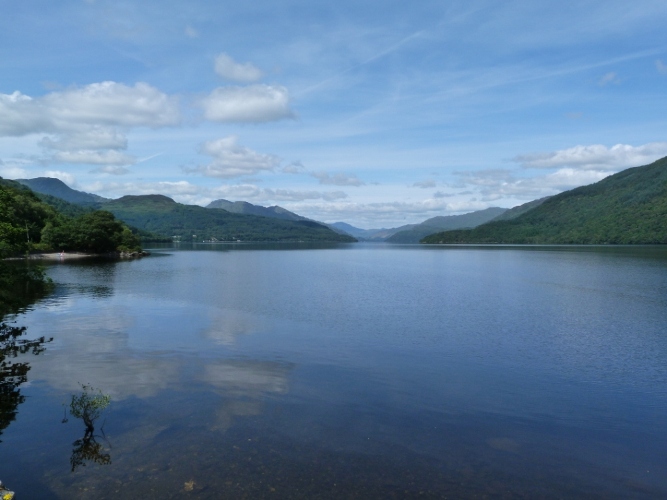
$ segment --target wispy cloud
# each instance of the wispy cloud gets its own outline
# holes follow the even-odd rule
[[[609,72],[605,74],[598,80],[598,85],[602,87],[607,86],[611,84],[619,84],[620,80],[616,72]]]
[[[215,72],[221,77],[227,80],[239,83],[251,83],[259,80],[265,75],[262,71],[251,63],[238,63],[227,54],[225,53],[220,53],[215,60]]]
[[[311,172],[310,175],[318,180],[320,184],[326,185],[347,186],[363,186],[365,183],[354,174],[335,173],[333,175],[326,172]]]
[[[187,37],[192,38],[197,38],[199,37],[199,33],[192,25],[188,24],[184,29],[184,33]]]
[[[667,74],[667,64],[666,64],[661,60],[659,59],[655,61],[656,68],[660,74]]]
[[[419,181],[412,184],[412,187],[415,187],[423,189],[427,189],[436,187],[437,184],[435,180],[431,179],[427,179],[429,180]]]

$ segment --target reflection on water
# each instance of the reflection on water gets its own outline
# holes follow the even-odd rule
[[[26,332],[26,327],[11,326],[5,323],[0,323],[0,435],[16,417],[18,406],[25,401],[25,396],[21,394],[20,386],[28,381],[27,375],[31,367],[24,355],[30,354],[37,355],[46,349],[45,344],[54,340],[43,337],[35,340],[29,340],[22,338]]]
[[[667,262],[665,249],[518,248],[432,248],[374,245],[272,248],[259,245],[198,245],[186,250],[172,248],[141,261],[53,266],[49,271],[56,285],[53,295],[17,319],[33,333],[54,338],[46,352],[31,359],[31,383],[20,387],[27,397],[0,445],[0,473],[24,497],[101,498],[128,495],[149,498],[189,495],[204,498],[408,498],[412,497],[589,498],[657,498],[667,494],[664,420],[667,415]],[[63,401],[79,390],[81,382],[97,387],[114,400],[95,435],[72,425],[59,425]]]
[[[101,435],[95,435],[95,428],[96,422],[110,402],[110,396],[102,394],[101,391],[95,391],[91,386],[82,385],[83,392],[72,395],[70,406],[70,412],[73,417],[81,419],[85,427],[84,436],[73,443],[74,447],[70,459],[71,469],[74,473],[77,467],[84,466],[88,463],[95,463],[101,465],[107,465],[111,463],[111,457],[107,449],[103,448],[103,443],[96,441],[101,438],[109,443],[104,434],[103,425],[100,429]]]
[[[28,262],[14,262],[0,261],[0,435],[16,417],[18,406],[25,401],[25,396],[21,394],[20,386],[28,382],[27,375],[31,368],[27,354],[38,355],[46,349],[45,344],[51,342],[52,338],[47,339],[43,336],[35,340],[23,338],[27,330],[26,326],[13,326],[2,321],[6,315],[15,314],[24,310],[46,294],[51,286],[44,277],[42,270]]]
[[[70,457],[71,471],[75,472],[78,467],[84,466],[88,463],[94,463],[100,465],[107,465],[111,464],[111,456],[101,442],[97,442],[99,436],[86,432],[82,438],[77,440],[73,443],[73,449]]]

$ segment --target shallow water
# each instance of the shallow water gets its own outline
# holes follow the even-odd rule
[[[412,497],[547,498],[658,498],[667,496],[667,267],[667,247],[432,247],[353,244],[336,246],[218,245],[156,249],[151,257],[136,261],[55,263],[47,271],[57,285],[53,294],[13,320],[27,328],[25,338],[54,337],[40,355],[23,355],[31,367],[16,418],[0,435],[0,478],[22,498],[89,498],[193,496],[203,498],[408,498]],[[72,395],[80,393],[84,383],[111,395],[112,403],[96,423],[97,455],[109,455],[110,464],[96,463],[94,453],[72,472],[73,443],[84,435],[83,422],[64,414]]]

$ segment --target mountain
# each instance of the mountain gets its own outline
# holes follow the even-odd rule
[[[232,202],[223,199],[219,199],[210,203],[206,208],[212,208],[223,209],[232,213],[254,215],[294,221],[299,220],[309,220],[304,217],[300,216],[281,207],[277,206],[265,207],[253,204],[243,201]]]
[[[28,187],[34,192],[52,196],[62,199],[71,203],[80,204],[93,204],[108,201],[107,199],[97,195],[75,190],[71,188],[57,178],[41,177],[30,179],[18,179],[15,181]]]
[[[507,209],[496,207],[492,207],[487,209],[460,215],[444,216],[439,216],[428,219],[421,223],[407,229],[399,231],[388,237],[386,241],[390,243],[417,243],[423,238],[431,234],[446,230],[469,228],[473,228],[490,221],[506,213]]]
[[[508,220],[514,219],[526,212],[538,206],[549,198],[549,196],[534,200],[507,210],[498,216],[493,219],[493,221]],[[451,228],[454,229],[459,229],[457,228]]]
[[[561,244],[667,244],[667,157],[648,165],[627,169],[593,184],[567,191],[551,197],[512,220],[493,221],[471,230],[460,230],[437,233],[422,239],[423,243],[498,243]]]
[[[218,210],[192,205],[182,205],[163,195],[143,195],[141,196],[125,196],[119,199],[106,202],[103,207],[125,222],[140,229],[167,236],[172,236],[182,241],[330,241],[349,242],[356,241],[352,237],[339,234],[319,223],[307,220],[287,220],[254,215],[231,213],[225,210]]]
[[[343,222],[338,222],[328,225],[361,240],[376,242],[405,243],[418,243],[422,237],[447,229],[471,228],[489,221],[505,212],[506,209],[495,207],[462,215],[448,216],[439,216],[431,218],[419,224],[409,224],[393,228],[371,229],[361,229]]]
[[[335,222],[337,223],[328,224],[328,226],[335,230],[341,231],[354,237],[360,239],[366,240],[370,240],[376,234],[383,231],[388,231],[385,229],[361,229],[344,222]]]

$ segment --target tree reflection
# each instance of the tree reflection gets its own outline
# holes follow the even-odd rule
[[[80,466],[84,466],[88,463],[96,463],[102,465],[106,465],[111,463],[111,457],[109,453],[106,453],[102,443],[98,443],[93,434],[89,434],[86,429],[86,433],[82,439],[76,440],[73,444],[74,447],[70,458],[71,470],[73,472]]]
[[[20,393],[20,385],[27,382],[27,374],[30,368],[29,362],[17,362],[13,360],[22,355],[30,353],[36,355],[46,350],[44,344],[53,340],[44,337],[34,340],[21,339],[26,331],[26,327],[11,326],[5,323],[0,323],[0,436],[3,431],[16,417],[18,405],[24,402],[25,396]]]
[[[37,355],[45,350],[45,344],[53,340],[44,337],[34,340],[29,340],[22,338],[26,331],[26,327],[12,326],[2,321],[5,315],[18,313],[40,298],[47,294],[50,288],[50,281],[46,279],[41,268],[35,266],[25,262],[0,262],[0,435],[16,417],[18,405],[24,402],[25,398],[20,391],[20,386],[26,382],[30,366],[24,358],[18,362],[19,357],[29,354]]]

